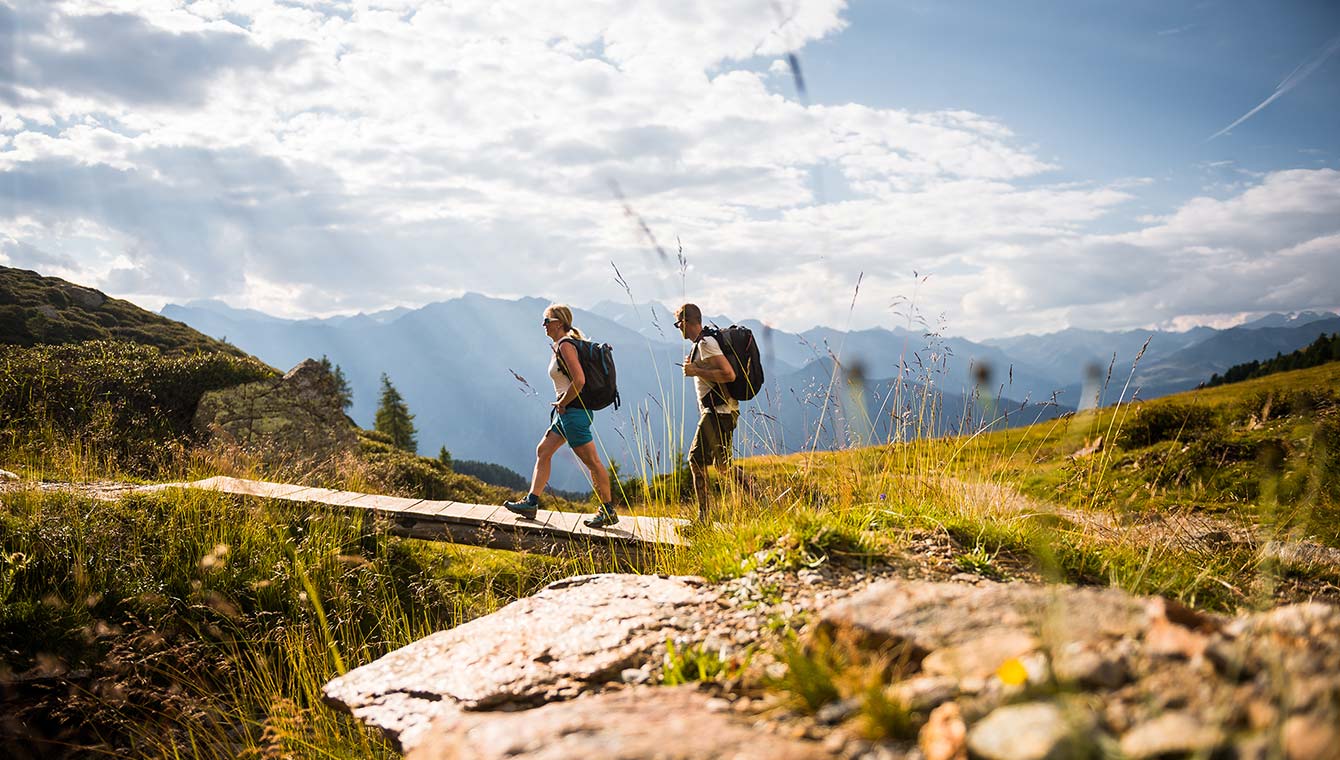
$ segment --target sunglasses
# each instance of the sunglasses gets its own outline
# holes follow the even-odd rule
[[[679,319],[673,322],[673,326],[677,329],[681,329],[684,323],[684,319]]]
[[[547,327],[548,324],[561,322],[561,320],[552,318],[544,318],[542,321],[542,326]]]

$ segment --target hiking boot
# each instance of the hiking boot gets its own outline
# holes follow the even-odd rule
[[[603,505],[594,517],[583,521],[583,524],[588,527],[598,529],[607,527],[618,523],[619,518],[612,505]]]
[[[503,505],[509,511],[525,519],[535,519],[539,504],[539,498],[533,493],[528,495],[525,499],[518,501],[505,501]]]

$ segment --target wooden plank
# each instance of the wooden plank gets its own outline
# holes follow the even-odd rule
[[[449,501],[421,500],[418,503],[402,510],[398,513],[421,515],[427,517],[433,516],[448,508],[454,503]]]
[[[421,499],[370,494],[348,505],[363,509],[370,509],[385,512],[398,512],[420,503]]]
[[[616,525],[603,529],[591,529],[581,523],[593,513],[574,513],[540,510],[534,519],[525,519],[500,506],[407,498],[216,476],[191,483],[174,483],[143,487],[138,490],[158,490],[171,487],[187,487],[267,498],[302,501],[370,510],[390,518],[394,531],[402,535],[505,549],[560,553],[570,544],[609,549],[620,547],[626,550],[637,545],[685,545],[678,532],[689,522],[679,519],[624,515]]]
[[[369,496],[368,494],[348,491],[338,491],[328,497],[322,499],[322,503],[334,506],[350,506],[355,502]]]

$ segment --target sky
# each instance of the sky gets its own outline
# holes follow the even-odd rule
[[[973,339],[1083,328],[1225,326],[1265,312],[1340,308],[1340,5],[1332,0],[1123,2],[944,0],[425,1],[401,0],[0,0],[0,262],[88,285],[150,309],[206,297],[287,317],[324,316],[430,303],[472,291],[505,298],[540,296],[585,307],[601,301],[696,301],[708,312],[762,320],[779,328],[905,326],[917,318]]]

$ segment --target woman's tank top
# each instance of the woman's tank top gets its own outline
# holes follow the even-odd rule
[[[554,351],[549,366],[548,371],[554,385],[556,394],[556,400],[563,398],[571,386],[571,379],[559,369],[558,356],[558,346],[554,345]]]

